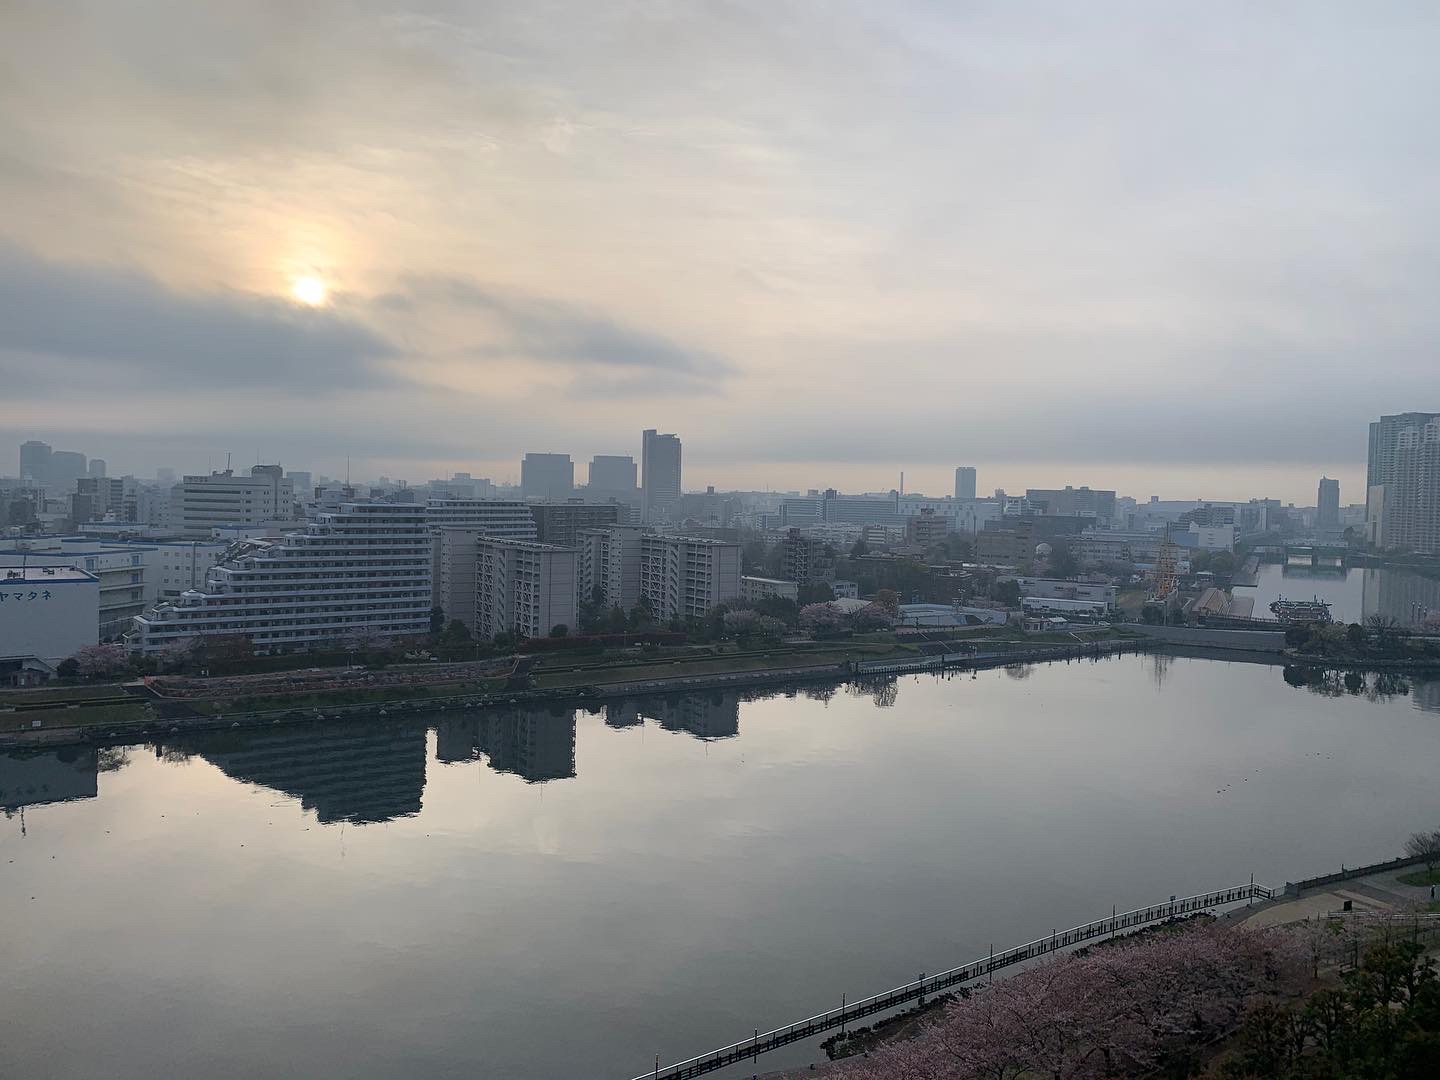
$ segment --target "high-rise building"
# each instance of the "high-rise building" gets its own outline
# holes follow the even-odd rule
[[[646,429],[642,435],[642,515],[645,522],[668,520],[670,510],[680,497],[682,489],[682,448],[680,439],[674,434],[660,434],[654,429]]]
[[[976,498],[976,471],[974,467],[961,466],[955,469],[955,499],[960,500],[972,500]]]
[[[50,477],[50,463],[52,455],[52,446],[39,440],[30,440],[21,444],[20,451],[20,478],[24,479],[28,478],[42,484],[46,483]]]
[[[574,492],[574,466],[568,454],[541,453],[527,453],[522,460],[521,471],[521,489],[523,497],[557,500],[568,499]]]
[[[75,483],[80,478],[88,475],[88,465],[85,453],[71,451],[52,451],[49,460],[48,485],[57,492],[66,493]]]
[[[486,638],[509,632],[523,638],[543,638],[559,625],[573,631],[577,623],[577,575],[578,553],[576,549],[528,541],[481,537],[476,542],[476,584],[475,633]]]
[[[215,527],[249,527],[276,524],[282,527],[297,520],[293,480],[286,478],[280,465],[254,465],[249,476],[236,476],[231,469],[206,475],[186,475],[178,488],[178,514],[172,506],[172,519],[185,535],[208,536]]]
[[[1371,542],[1382,548],[1431,554],[1440,552],[1440,413],[1408,413],[1385,416],[1370,425],[1369,456],[1367,467],[1367,526]]]
[[[641,528],[634,526],[613,526],[602,528],[581,530],[576,537],[580,553],[578,594],[586,601],[595,595],[597,588],[606,608],[618,607],[627,612],[637,605],[640,595]]]
[[[1321,527],[1338,527],[1340,520],[1339,499],[1340,495],[1339,480],[1323,477],[1319,481],[1317,496],[1317,524]]]
[[[637,477],[637,465],[632,456],[602,455],[595,455],[590,464],[588,474],[588,486],[592,494],[623,495],[635,492],[638,488]]]
[[[236,541],[223,559],[208,571],[204,589],[186,592],[173,602],[163,602],[136,618],[129,643],[139,651],[152,652],[207,636],[247,637],[257,653],[291,652],[343,644],[358,639],[417,637],[428,632],[432,598],[431,564],[432,534],[423,508],[415,504],[348,503],[299,531],[280,536]]]
[[[88,476],[91,478],[105,478],[107,475],[107,463],[105,459],[97,458],[93,458],[89,460],[88,469]]]
[[[716,605],[740,597],[741,551],[739,544],[705,538],[646,533],[640,537],[640,595],[649,601],[652,612],[661,620],[701,618]]]

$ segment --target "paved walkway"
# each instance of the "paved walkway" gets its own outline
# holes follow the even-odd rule
[[[1318,917],[1343,909],[1345,902],[1350,901],[1354,910],[1382,913],[1401,913],[1429,903],[1431,898],[1430,886],[1407,886],[1398,881],[1398,875],[1413,872],[1421,867],[1411,867],[1401,871],[1391,871],[1336,883],[1304,892],[1298,897],[1260,906],[1240,921],[1255,926],[1269,926]]]

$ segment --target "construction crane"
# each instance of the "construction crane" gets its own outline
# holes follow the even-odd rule
[[[1177,549],[1171,538],[1169,526],[1167,524],[1154,567],[1154,581],[1150,599],[1155,602],[1165,602],[1178,588],[1177,560]]]

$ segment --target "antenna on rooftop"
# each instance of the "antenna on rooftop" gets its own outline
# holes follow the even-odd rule
[[[231,453],[227,451],[226,464],[226,470],[228,473],[231,469]]]

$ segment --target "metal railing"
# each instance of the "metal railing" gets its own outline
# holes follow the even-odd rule
[[[686,1060],[641,1074],[633,1080],[687,1080],[805,1039],[916,1000],[923,1004],[925,997],[992,974],[997,971],[1085,941],[1111,936],[1124,930],[1250,900],[1271,900],[1272,889],[1252,883],[1178,899],[1098,920],[1041,938],[834,1009]]]

